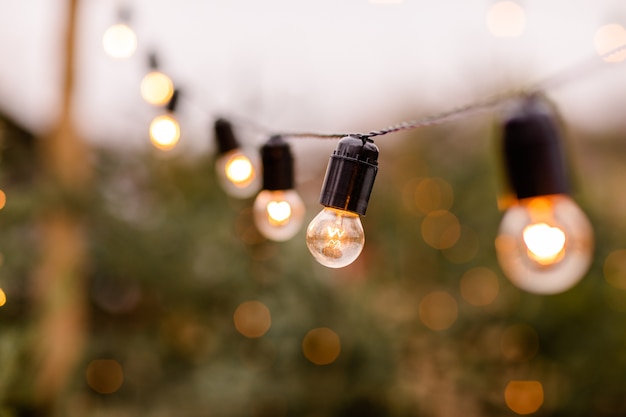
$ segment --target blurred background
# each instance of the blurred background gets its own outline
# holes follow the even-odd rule
[[[225,0],[33,0],[25,2],[0,1],[0,373],[0,416],[155,416],[276,417],[395,416],[626,415],[626,199],[623,192],[626,89],[624,53],[605,54],[626,44],[626,7],[622,1],[318,0],[314,2]],[[426,117],[505,92],[523,89],[549,79],[559,80],[544,92],[558,110],[576,199],[594,225],[595,245],[591,269],[576,286],[559,294],[539,295],[522,291],[506,279],[497,263],[494,244],[502,214],[498,207],[505,185],[500,170],[498,108],[441,124],[375,138],[380,151],[379,171],[364,221],[366,245],[358,260],[344,269],[327,269],[313,260],[304,242],[306,225],[322,208],[317,201],[334,139],[288,138],[295,160],[296,188],[306,206],[305,224],[293,239],[278,243],[267,240],[254,227],[252,208],[254,196],[238,200],[221,189],[215,170],[217,155],[213,126],[216,117],[228,117],[241,143],[255,153],[273,132],[367,132],[403,121]],[[150,104],[142,94],[142,77],[156,69],[169,76],[179,95]],[[178,142],[163,145],[151,140],[148,128],[155,115],[175,115],[181,132]],[[111,52],[104,33],[120,22],[133,30],[130,48]]]

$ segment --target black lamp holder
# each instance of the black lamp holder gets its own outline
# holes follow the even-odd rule
[[[274,135],[261,147],[261,155],[263,167],[263,180],[262,189],[271,191],[278,190],[288,190],[294,188],[294,160],[288,143],[284,141],[280,135]]]
[[[217,150],[217,154],[222,155],[233,150],[239,148],[240,146],[234,134],[232,124],[227,120],[223,118],[218,118],[214,123],[214,127],[215,137],[218,149]]]

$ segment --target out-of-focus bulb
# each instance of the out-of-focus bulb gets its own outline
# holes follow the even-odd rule
[[[307,247],[315,259],[324,266],[332,268],[343,268],[356,260],[364,247],[365,239],[364,232],[360,218],[358,214],[347,211],[326,207],[312,220],[307,229],[306,238]]]
[[[234,149],[219,157],[216,163],[216,170],[222,186],[227,193],[235,197],[244,198],[252,196],[257,192],[259,185],[259,181],[255,166],[251,156],[239,149]]]
[[[543,294],[552,294],[562,292],[570,288],[582,279],[592,261],[593,239],[592,228],[586,216],[570,197],[562,194],[521,199],[519,203],[508,209],[502,220],[496,242],[498,260],[507,277],[518,287],[529,292]]]
[[[149,126],[149,133],[152,144],[159,149],[164,150],[170,150],[174,148],[180,139],[180,129],[178,121],[170,114],[165,114],[155,117]]]
[[[166,105],[172,97],[174,93],[174,85],[171,79],[165,74],[159,71],[152,71],[145,75],[141,82],[140,87],[141,95],[144,100],[150,104],[159,106]]]
[[[305,211],[304,203],[295,190],[262,190],[258,195],[255,201],[253,210],[254,214],[255,223],[258,229],[266,238],[276,241],[285,241],[291,239],[300,229],[304,217]]]
[[[503,149],[506,171],[510,185],[517,198],[504,214],[495,243],[498,260],[507,278],[518,287],[529,292],[541,294],[553,294],[565,291],[581,280],[590,266],[593,247],[593,234],[591,225],[583,212],[568,195],[569,187],[559,133],[550,107],[544,99],[536,94],[518,101],[504,124]]]
[[[103,48],[108,55],[114,58],[128,58],[134,53],[137,47],[137,39],[133,30],[126,24],[119,23],[111,26],[106,30],[103,36]]]

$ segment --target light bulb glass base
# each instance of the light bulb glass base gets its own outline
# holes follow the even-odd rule
[[[358,214],[347,211],[326,207],[312,220],[307,229],[306,240],[307,247],[315,259],[324,266],[332,268],[343,268],[356,260],[362,251],[365,242],[364,231]]]
[[[290,239],[300,230],[305,212],[305,206],[301,199],[295,190],[262,190],[255,199],[253,211],[255,223],[260,233],[267,238],[274,241],[285,241]]]
[[[568,290],[583,278],[592,261],[593,243],[593,233],[591,225],[584,213],[568,195],[552,195],[521,199],[519,203],[509,208],[503,217],[496,242],[496,253],[503,271],[509,280],[519,288],[532,293],[543,294],[555,294]]]
[[[252,196],[257,193],[260,187],[260,179],[257,173],[257,163],[250,153],[244,152],[239,148],[223,153],[216,161],[216,172],[220,182],[221,186],[227,194],[237,198],[247,198]]]

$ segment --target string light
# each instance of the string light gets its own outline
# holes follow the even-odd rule
[[[215,122],[214,126],[215,136],[218,148],[218,157],[216,161],[216,171],[222,187],[229,195],[239,198],[245,198],[250,197],[258,191],[259,187],[259,181],[253,157],[248,153],[243,151],[235,137],[231,123],[223,118],[219,118]]]
[[[177,120],[174,116],[174,112],[176,107],[178,96],[178,92],[176,89],[166,107],[167,113],[158,116],[153,119],[150,125],[149,130],[150,139],[153,145],[158,149],[167,151],[173,149],[179,141],[181,133],[179,124]]]
[[[357,259],[363,249],[365,238],[360,216],[365,214],[378,168],[378,149],[371,139],[357,136],[346,136],[338,142],[337,148],[330,157],[320,197],[320,203],[326,207],[312,220],[307,229],[306,238],[307,247],[317,261],[326,267],[337,268],[345,267]]]
[[[103,47],[105,51],[110,57],[118,59],[128,58],[133,55],[137,47],[137,38],[135,33],[132,28],[128,25],[129,17],[128,11],[124,10],[119,10],[119,22],[111,26],[104,32],[102,40]]]
[[[293,160],[289,145],[280,136],[276,135],[271,137],[261,149],[263,172],[263,189],[255,199],[253,211],[255,223],[259,231],[268,239],[276,241],[284,241],[290,239],[300,230],[305,212],[304,204],[299,195],[294,189]]]
[[[502,220],[496,241],[496,249],[498,260],[507,277],[518,287],[532,293],[549,294],[562,292],[572,287],[584,276],[590,264],[593,244],[592,228],[584,213],[568,195],[569,187],[559,135],[551,109],[542,97],[533,95],[518,100],[510,114],[504,119],[503,148],[506,171],[509,183],[516,195],[516,201],[506,212]]]
[[[170,77],[164,73],[158,70],[158,66],[155,53],[149,56],[150,70],[143,78],[140,85],[140,91],[143,99],[150,104],[158,106],[166,105],[171,99],[174,93],[174,84]]]

